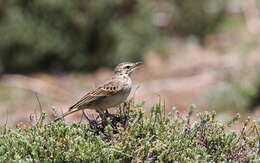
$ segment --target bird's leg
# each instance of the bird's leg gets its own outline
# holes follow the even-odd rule
[[[104,112],[99,110],[97,110],[98,113],[102,121],[106,118],[104,117],[106,117]]]
[[[83,115],[82,113],[81,118],[79,123],[81,123],[83,119]]]
[[[88,121],[89,123],[90,121],[90,120],[84,111],[83,109],[82,112],[84,116]]]
[[[108,111],[108,109],[105,110],[105,115],[107,116],[111,115]]]
[[[98,112],[101,119],[101,123],[103,127],[104,129],[107,124],[107,119],[106,114],[102,111],[98,110],[97,112]]]

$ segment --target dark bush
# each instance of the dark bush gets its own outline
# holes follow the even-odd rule
[[[60,0],[28,0],[24,1],[10,0],[4,3],[0,1],[0,72],[24,72],[47,71],[92,71],[101,66],[113,66],[121,61],[135,61],[140,60],[147,49],[156,44],[163,41],[162,37],[171,37],[173,33],[181,34],[185,36],[193,35],[202,38],[207,34],[214,31],[222,19],[225,13],[225,4],[223,0],[166,0],[160,1],[114,0],[107,1],[103,0],[96,1],[92,0],[85,1],[83,0],[72,1]]]
[[[226,13],[225,8],[227,2],[226,2],[222,0],[195,0],[197,1],[191,0],[173,0],[169,3],[171,3],[173,8],[172,7],[171,13],[172,17],[171,21],[171,25],[170,27],[175,33],[186,36],[189,35],[197,36],[200,38],[202,38],[216,29],[221,22],[225,16]]]
[[[11,0],[0,6],[0,67],[3,72],[32,72],[41,70],[46,71],[50,70],[54,71],[65,70],[92,71],[101,65],[104,66],[111,66],[123,60],[133,61],[140,60],[143,54],[150,42],[157,34],[154,27],[150,22],[150,17],[148,12],[146,12],[146,7],[137,1],[133,0],[122,1],[114,0],[110,1],[102,0],[98,1],[92,0],[88,1],[80,0],[76,1],[56,0],[46,0],[42,1],[36,0],[19,1]]]

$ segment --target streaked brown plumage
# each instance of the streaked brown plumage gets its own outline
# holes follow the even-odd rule
[[[110,80],[90,91],[77,102],[69,108],[68,112],[65,113],[61,116],[55,119],[55,121],[56,121],[69,115],[80,110],[89,109],[93,109],[99,112],[118,105],[124,102],[127,98],[130,93],[132,86],[132,81],[130,77],[131,73],[138,67],[142,64],[141,62],[133,63],[127,62],[125,62],[120,64],[115,68],[114,73],[114,74]]]

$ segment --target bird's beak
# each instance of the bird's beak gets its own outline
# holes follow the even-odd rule
[[[136,64],[135,62],[129,72],[130,75],[132,72],[143,64],[143,62],[136,62]]]
[[[134,66],[134,68],[136,68],[144,64],[142,63],[144,62],[136,62]]]

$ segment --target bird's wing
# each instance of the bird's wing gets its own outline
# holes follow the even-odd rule
[[[86,105],[89,103],[94,101],[98,99],[106,96],[110,96],[115,94],[121,90],[122,90],[123,86],[119,80],[112,80],[104,84],[89,92],[79,100],[79,101],[69,108],[69,110],[71,110],[75,108],[77,108],[83,105],[83,104]]]

